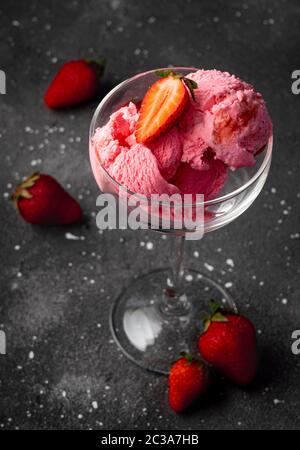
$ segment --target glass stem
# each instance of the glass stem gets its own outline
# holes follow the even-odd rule
[[[175,238],[171,238],[172,249],[170,259],[170,270],[168,279],[166,281],[166,286],[164,290],[160,304],[160,309],[163,314],[167,316],[186,316],[189,312],[189,304],[186,296],[184,292],[184,267],[183,263],[184,259],[185,237],[181,235],[176,235]]]
[[[184,259],[185,241],[185,237],[180,235],[176,235],[174,240],[172,238],[172,247],[171,259],[172,257],[171,264],[171,276],[170,283],[174,291],[179,295],[181,291],[182,286],[182,282],[184,271],[184,265],[183,267]]]

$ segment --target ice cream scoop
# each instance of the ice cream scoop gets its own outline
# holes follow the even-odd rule
[[[157,161],[150,149],[143,145],[139,144],[135,144],[128,151],[120,153],[108,169],[109,174],[118,182],[134,193],[139,193],[149,197],[152,194],[166,194],[171,195],[175,193],[179,193],[179,189],[165,180],[159,170]]]
[[[178,123],[183,148],[182,161],[190,164],[194,168],[202,169],[206,164],[202,157],[209,148],[214,152],[216,157],[232,169],[255,164],[255,154],[266,144],[272,129],[271,121],[261,94],[257,93],[251,85],[228,73],[215,70],[199,70],[187,76],[197,82],[197,88],[194,92],[195,100],[190,102],[186,112]]]
[[[182,194],[195,194],[199,193],[203,194],[206,201],[216,197],[225,183],[227,175],[227,169],[224,163],[218,160],[212,159],[206,161],[207,169],[198,170],[192,168],[188,163],[181,163],[172,182],[177,186]]]

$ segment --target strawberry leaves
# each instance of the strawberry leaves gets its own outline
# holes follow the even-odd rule
[[[204,316],[203,319],[204,332],[206,332],[212,322],[228,322],[228,320],[224,314],[222,314],[220,306],[215,300],[211,300],[210,303],[210,307],[211,311],[210,314]]]
[[[40,178],[40,174],[38,173],[33,173],[32,175],[26,178],[23,182],[18,185],[16,190],[14,194],[12,194],[11,198],[12,200],[15,204],[17,207],[17,202],[20,197],[22,197],[28,199],[32,198],[32,196],[28,190],[29,188],[33,187],[36,181]]]
[[[176,72],[171,69],[166,69],[168,70],[159,70],[155,71],[155,73],[158,77],[165,78],[169,76],[171,76],[175,79],[180,79],[185,84],[189,91],[194,101],[195,101],[195,97],[194,90],[198,87],[197,83],[193,80],[189,78],[185,77],[181,74]]]

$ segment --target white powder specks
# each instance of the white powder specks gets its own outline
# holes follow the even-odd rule
[[[193,280],[193,276],[190,274],[189,274],[185,276],[186,281],[191,282]]]
[[[231,259],[229,258],[226,260],[226,264],[229,266],[233,268],[234,266],[234,261]]]
[[[204,264],[205,268],[209,271],[213,271],[214,269],[214,267],[206,262]]]
[[[28,358],[32,360],[33,358],[34,360],[34,352],[32,351],[30,351],[28,355]]]
[[[78,236],[71,233],[70,232],[66,232],[65,234],[65,238],[69,240],[85,240],[85,237],[83,236]]]
[[[233,283],[231,282],[226,282],[225,284],[225,288],[231,288],[233,285]]]
[[[147,250],[152,250],[154,246],[152,242],[147,242],[146,246]]]
[[[97,401],[93,401],[92,404],[93,409],[98,409],[98,402]]]

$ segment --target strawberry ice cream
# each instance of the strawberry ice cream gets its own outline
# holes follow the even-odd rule
[[[148,196],[152,194],[170,194],[177,193],[204,194],[205,200],[216,198],[220,193],[226,181],[227,170],[236,169],[242,166],[250,166],[255,164],[255,155],[266,145],[272,130],[272,125],[263,98],[250,85],[227,73],[214,70],[199,70],[186,76],[197,83],[194,93],[195,99],[191,97],[183,112],[173,126],[148,144],[137,142],[136,129],[140,113],[136,105],[131,102],[112,114],[106,125],[97,129],[92,140],[92,149],[94,156],[116,181],[131,191]]]
[[[187,76],[196,82],[198,87],[194,92],[196,101],[189,103],[188,109],[178,124],[180,131],[183,149],[182,160],[198,170],[206,166],[203,156],[208,148],[214,151],[215,157],[231,168],[235,169],[244,166],[251,166],[255,164],[255,154],[266,144],[273,128],[262,95],[254,91],[253,87],[227,72],[222,72],[215,70],[199,70]]]
[[[116,181],[125,186],[131,191],[135,193],[141,193],[147,196],[164,193],[170,195],[181,192],[177,187],[167,182],[160,173],[157,160],[151,150],[145,146],[138,144],[134,144],[128,151],[124,151],[119,154],[109,168],[109,173]]]

